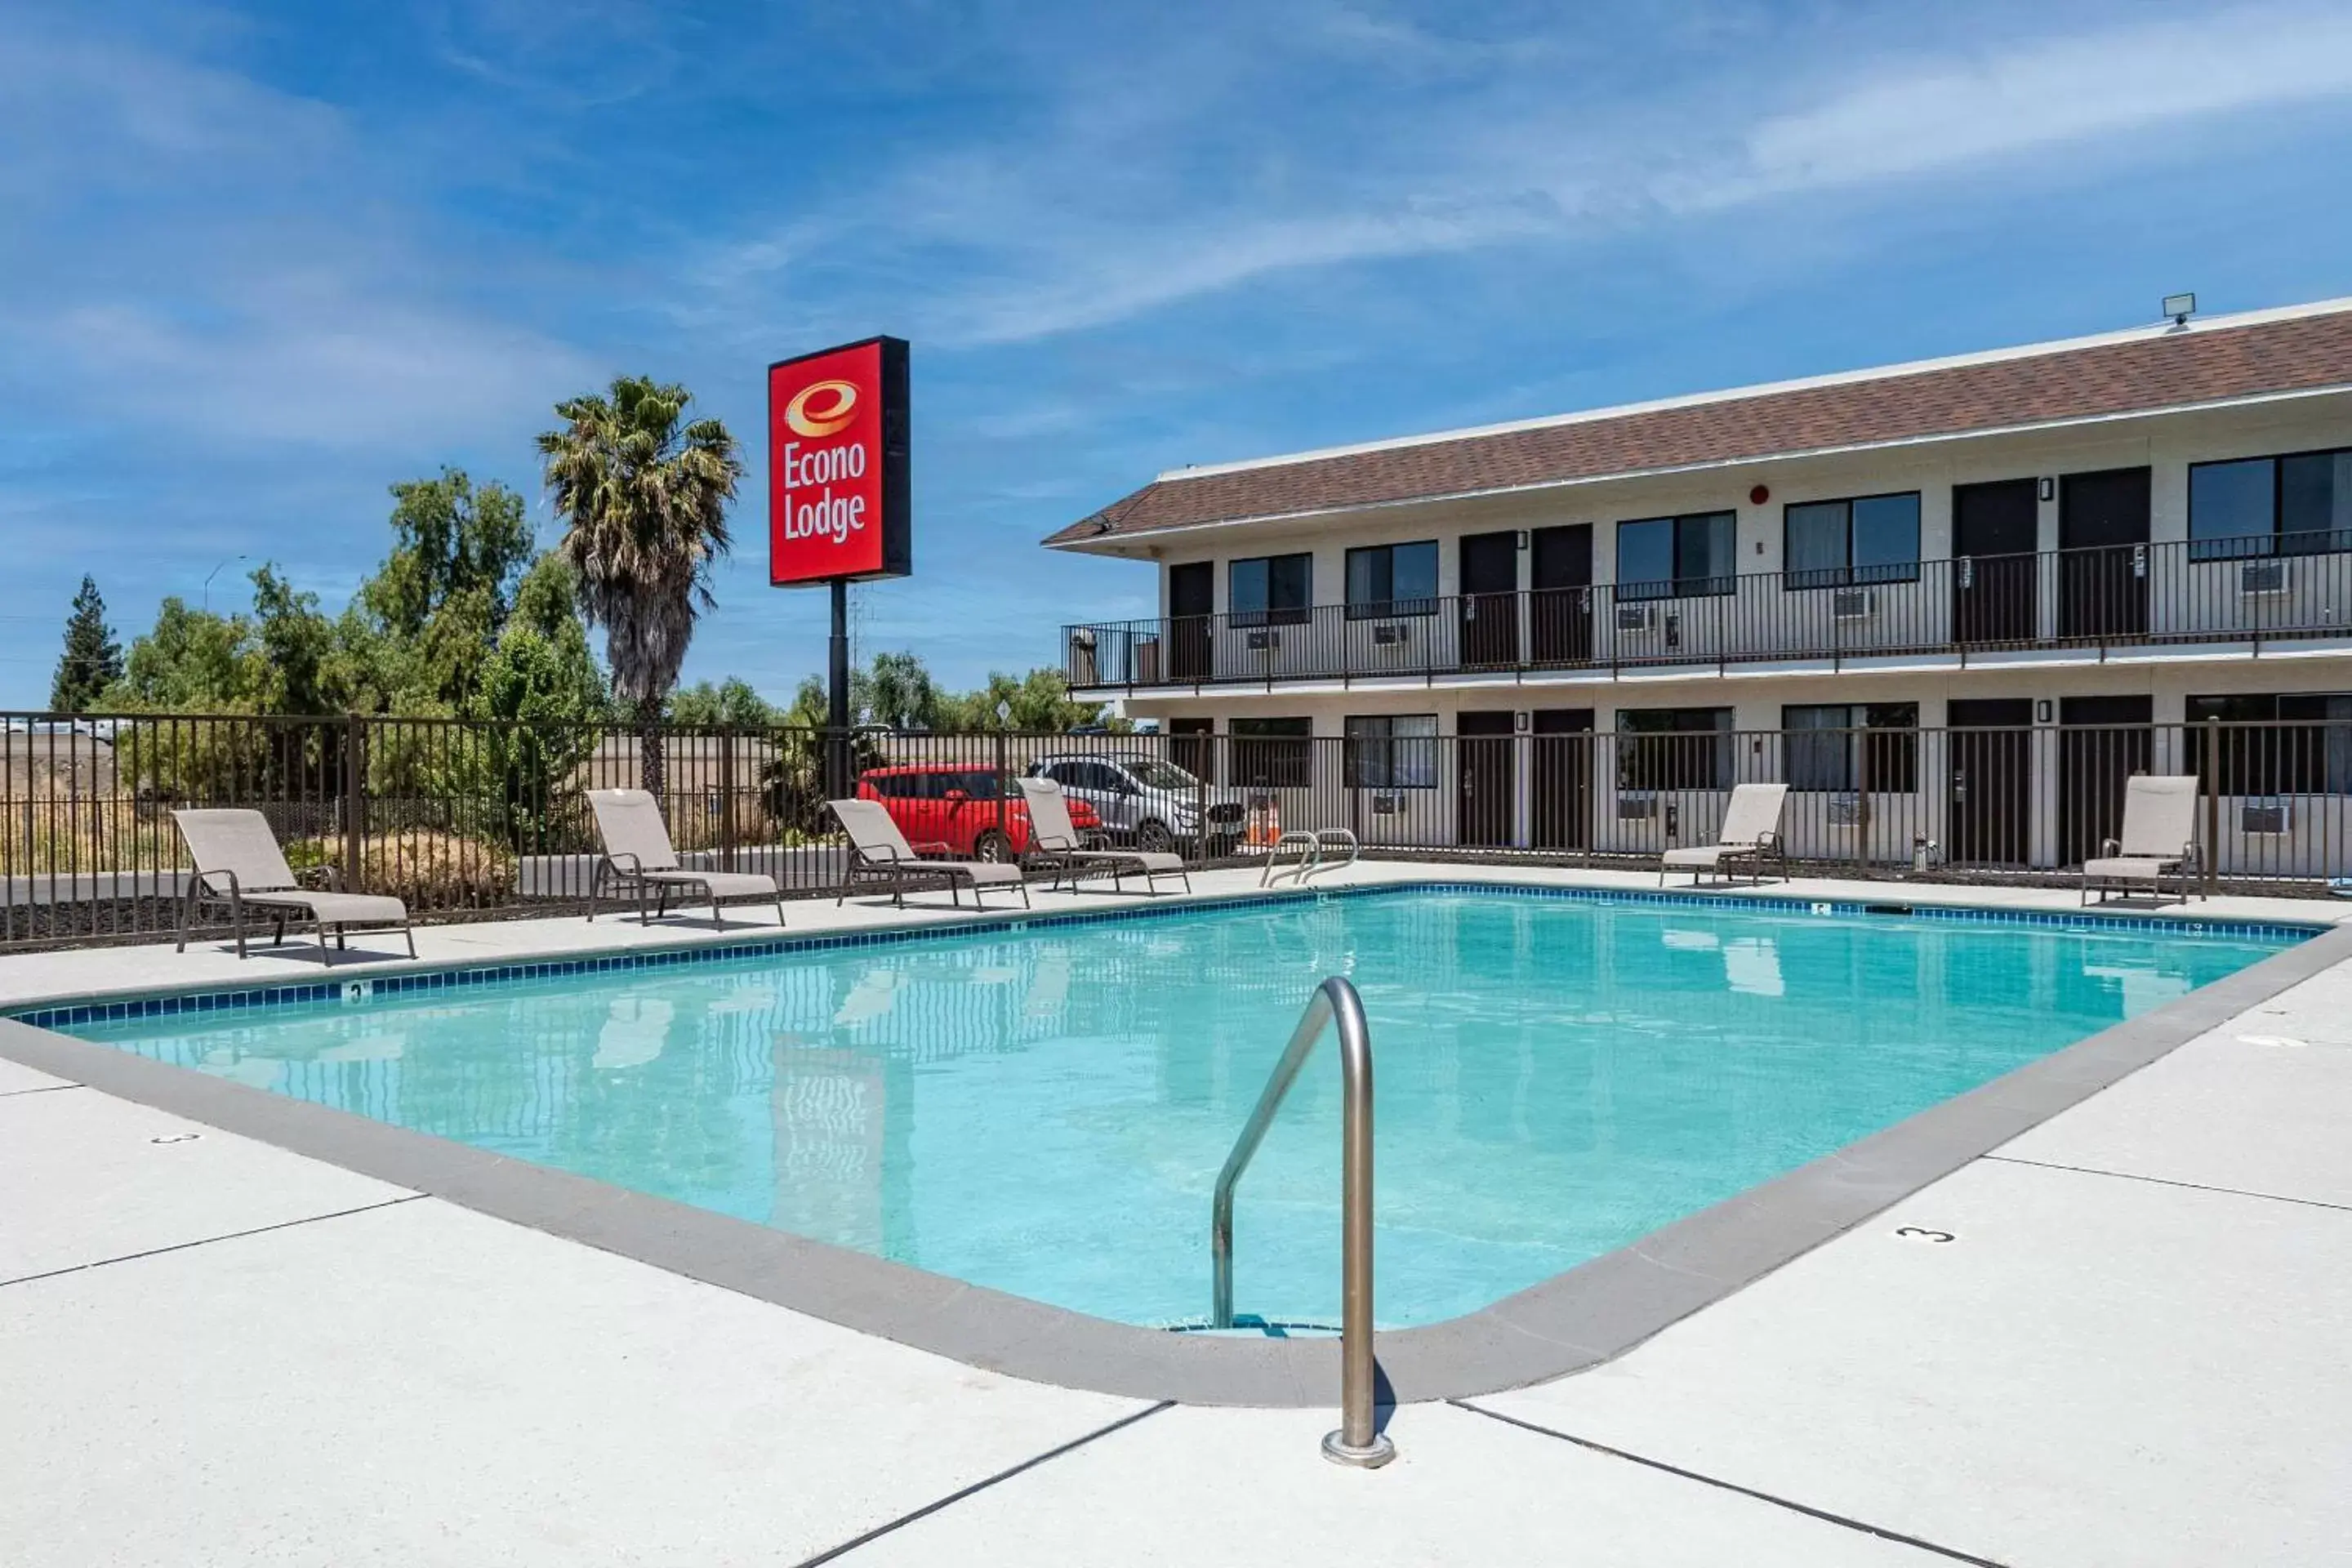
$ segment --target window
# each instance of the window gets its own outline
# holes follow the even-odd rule
[[[2190,766],[2200,777],[2209,777],[2205,758],[2208,721],[2218,721],[2227,727],[2218,733],[2221,794],[2238,796],[2301,794],[2352,794],[2352,694],[2297,694],[2190,697],[2187,702]]]
[[[1313,772],[1312,720],[1302,718],[1234,719],[1231,722],[1231,762],[1234,783],[1245,786],[1285,788],[1311,787]]]
[[[1919,575],[1919,498],[1917,491],[1873,497],[1791,504],[1784,508],[1784,584],[1790,589],[1840,587],[1876,583],[1916,581]]]
[[[1627,521],[1618,524],[1617,597],[1621,600],[1726,595],[1734,592],[1734,512],[1720,512]]]
[[[1349,549],[1346,555],[1347,614],[1349,619],[1433,615],[1437,609],[1438,545],[1433,542]]]
[[[1787,706],[1781,709],[1785,744],[1785,776],[1791,789],[1801,791],[1910,793],[1916,789],[1916,745],[1917,709],[1915,703]]]
[[[1617,729],[1625,739],[1620,746],[1619,788],[1623,791],[1724,788],[1730,773],[1732,711],[1728,707],[1618,711]]]
[[[1230,563],[1229,602],[1232,624],[1238,626],[1302,624],[1307,620],[1311,595],[1311,554],[1303,552],[1276,556],[1236,560]]]
[[[2189,531],[2192,561],[2227,560],[2352,551],[2352,448],[2192,465],[2189,470]]]
[[[1437,782],[1437,718],[1434,714],[1349,717],[1345,721],[1343,772],[1347,786],[1370,789],[1435,788]]]

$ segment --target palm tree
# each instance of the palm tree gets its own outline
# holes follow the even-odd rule
[[[614,695],[635,709],[643,787],[662,795],[666,773],[659,726],[665,698],[676,684],[698,613],[715,605],[708,585],[711,564],[730,548],[725,511],[743,472],[736,441],[719,419],[684,420],[689,392],[644,377],[621,376],[612,382],[609,396],[590,394],[556,405],[565,426],[537,437],[554,504],[568,524],[557,549],[576,574],[582,608],[590,624],[604,627]]]

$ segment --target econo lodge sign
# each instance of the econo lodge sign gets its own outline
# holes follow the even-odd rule
[[[777,585],[904,575],[911,571],[908,492],[908,346],[904,340],[880,337],[774,363],[769,369],[771,582]]]

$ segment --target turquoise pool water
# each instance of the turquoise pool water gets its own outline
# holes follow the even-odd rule
[[[374,999],[73,1026],[70,1032],[154,1058],[1108,1318],[1141,1322],[1195,1321],[1208,1310],[1208,1215],[1213,1178],[1315,982],[1343,972],[1362,990],[1376,1052],[1379,1317],[1386,1324],[1426,1323],[1478,1308],[2278,950],[2279,942],[1542,899],[1506,892],[1403,891],[460,988]],[[1328,1044],[1288,1102],[1240,1191],[1236,1306],[1269,1319],[1329,1321],[1338,1311],[1338,1079]]]

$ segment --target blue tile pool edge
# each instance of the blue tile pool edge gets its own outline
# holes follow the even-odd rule
[[[1193,896],[1102,910],[1042,914],[1007,910],[971,918],[825,935],[730,938],[676,947],[365,973],[345,978],[136,992],[0,1007],[0,1016],[31,1026],[62,1031],[86,1024],[337,1002],[349,985],[365,985],[369,998],[592,973],[719,963],[861,947],[951,940],[1011,931],[1144,920],[1244,909],[1417,893],[1498,895],[1621,906],[1651,906],[1848,919],[1880,914],[1938,923],[2002,924],[2094,934],[2166,934],[2210,939],[2300,943],[2334,928],[2326,922],[2280,922],[1926,904],[1897,900],[1830,900],[1717,890],[1569,888],[1444,878],[1339,888],[1296,888],[1234,894]]]

